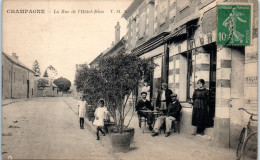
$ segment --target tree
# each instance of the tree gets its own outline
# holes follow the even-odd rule
[[[129,113],[130,109],[125,110],[128,99],[131,93],[138,85],[140,81],[143,77],[144,73],[149,73],[154,67],[154,65],[150,63],[150,61],[146,59],[142,59],[135,55],[130,55],[120,54],[115,56],[102,59],[99,64],[99,69],[95,69],[89,68],[85,66],[84,70],[79,69],[77,71],[75,83],[78,91],[83,91],[84,95],[88,94],[88,99],[92,98],[97,99],[102,97],[107,102],[108,109],[115,121],[118,130],[121,134],[124,129],[124,121],[127,114]],[[132,107],[132,117],[134,112],[134,107]],[[128,124],[129,126],[130,120]],[[82,78],[80,79],[76,78]]]
[[[41,73],[39,64],[37,60],[35,60],[33,64],[32,69],[35,73],[36,78],[37,77],[40,77]]]
[[[51,65],[47,67],[44,73],[44,76],[42,77],[50,77],[52,79],[57,79],[58,75],[58,73],[56,69]]]
[[[38,88],[40,89],[44,89],[44,88],[49,86],[49,81],[47,79],[41,78],[42,79],[38,79]]]
[[[47,70],[46,69],[43,75],[43,77],[49,77],[48,74]]]
[[[87,102],[92,105],[93,108],[95,108],[99,99],[102,97],[102,93],[99,91],[102,91],[103,84],[102,84],[103,79],[102,79],[100,74],[98,70],[94,68],[89,68],[87,64],[86,63],[84,64],[80,64],[76,71],[76,75],[75,78],[74,83],[76,87],[77,92],[80,92],[84,94],[84,97]]]
[[[58,87],[60,91],[64,91],[67,92],[70,88],[71,87],[71,83],[68,79],[61,77],[59,78],[54,80],[53,83]]]

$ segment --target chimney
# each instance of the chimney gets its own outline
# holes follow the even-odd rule
[[[15,54],[17,53],[12,53],[12,56],[18,60],[19,57]]]
[[[118,41],[119,43],[120,37],[120,25],[118,21],[117,24],[115,27],[115,45]]]

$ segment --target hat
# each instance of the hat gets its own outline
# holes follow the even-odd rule
[[[169,96],[171,97],[177,97],[177,94],[174,93]]]
[[[142,94],[146,94],[147,96],[147,92],[141,92],[141,96]]]
[[[164,86],[167,86],[167,83],[163,83],[160,85]]]

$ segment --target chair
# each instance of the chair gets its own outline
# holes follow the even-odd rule
[[[177,132],[179,135],[180,133],[180,123],[182,116],[182,112],[180,112],[180,120],[178,121],[174,120],[173,122],[172,120],[172,124],[171,131],[173,128],[175,134]],[[165,134],[166,128],[165,121],[160,129],[164,129],[163,130]]]
[[[180,134],[180,123],[182,116],[182,112],[180,112],[180,120],[178,121],[172,121],[172,127],[174,130],[174,132],[178,132],[176,133]]]
[[[147,118],[143,117],[142,117],[138,115],[139,124],[139,128],[143,127],[141,126],[142,122],[144,122],[144,126],[146,126],[147,120]]]

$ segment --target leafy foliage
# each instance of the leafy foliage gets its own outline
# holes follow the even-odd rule
[[[54,80],[53,83],[58,87],[60,91],[64,91],[67,92],[70,88],[71,87],[71,83],[68,79],[61,77],[59,78]]]
[[[47,67],[44,73],[43,77],[50,77],[52,79],[56,79],[58,75],[58,73],[56,69],[51,65]]]
[[[94,108],[96,106],[98,101],[102,96],[103,79],[101,77],[100,73],[97,69],[93,68],[89,68],[87,64],[80,64],[76,71],[76,76],[74,82],[77,91],[83,93],[84,95],[85,100],[87,100],[90,105],[91,103]]]
[[[39,64],[37,60],[35,60],[33,64],[32,69],[35,73],[35,76],[40,77],[41,73]]]
[[[83,92],[86,97],[88,102],[92,103],[96,103],[99,98],[104,98],[106,102],[109,110],[111,114],[118,126],[118,130],[122,133],[124,128],[125,112],[126,103],[129,97],[131,92],[137,87],[139,83],[144,77],[144,73],[149,73],[154,67],[154,65],[150,63],[150,61],[146,59],[142,59],[135,55],[131,55],[119,54],[120,55],[113,56],[106,58],[101,59],[99,65],[99,69],[90,68],[85,64],[82,65],[77,69],[75,83],[77,91]],[[123,99],[126,98],[126,101]]]
[[[44,89],[44,88],[49,86],[49,81],[47,79],[41,78],[42,79],[38,79],[38,88],[43,89]]]
[[[47,70],[46,69],[43,75],[43,77],[49,77],[48,74]]]

